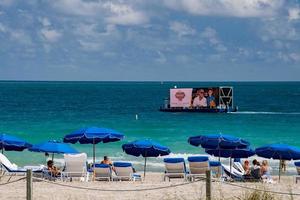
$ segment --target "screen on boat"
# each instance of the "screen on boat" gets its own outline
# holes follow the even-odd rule
[[[215,108],[218,106],[219,100],[219,88],[179,88],[177,89],[170,89],[170,107],[195,108]]]

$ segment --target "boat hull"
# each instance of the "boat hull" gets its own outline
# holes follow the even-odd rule
[[[226,109],[210,108],[196,108],[198,109],[192,108],[160,108],[159,111],[164,112],[181,112],[198,113],[223,113],[236,112],[237,110],[237,108],[230,109]]]

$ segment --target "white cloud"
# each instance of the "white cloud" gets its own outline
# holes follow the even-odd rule
[[[206,27],[202,33],[201,32],[201,37],[206,39],[213,45],[215,45],[219,43],[219,41],[217,37],[217,33],[216,30],[210,27]]]
[[[300,53],[292,52],[293,53],[279,52],[278,53],[277,55],[279,59],[285,62],[300,62]]]
[[[102,3],[100,2],[92,1],[74,0],[58,0],[54,2],[53,1],[53,6],[66,13],[70,14],[88,16],[97,15],[101,9],[102,7]]]
[[[148,22],[148,17],[144,12],[140,10],[134,9],[130,2],[122,1],[112,2],[114,1],[94,1],[72,0],[59,0],[54,3],[54,7],[66,13],[90,17],[96,17],[101,18],[111,24],[122,25],[139,25]]]
[[[188,25],[184,23],[176,21],[174,21],[169,24],[170,29],[176,33],[181,37],[182,36],[190,35],[194,35],[196,32],[197,31]]]
[[[11,39],[14,41],[17,41],[22,44],[27,45],[32,44],[32,40],[30,36],[31,35],[28,35],[25,31],[21,30],[9,30]]]
[[[289,20],[296,20],[300,19],[300,8],[291,8],[289,9],[288,10],[288,16]]]
[[[41,33],[44,38],[45,39],[50,42],[56,42],[62,37],[62,33],[56,30],[48,28],[43,28],[42,30],[41,28]]]
[[[284,0],[163,0],[166,6],[172,9],[178,10],[182,10],[191,14],[196,15],[202,15],[213,16],[217,15],[222,16],[245,17],[266,17],[276,15],[279,9],[283,6]]]
[[[95,23],[87,24],[81,23],[75,28],[74,33],[78,38],[78,41],[83,50],[88,51],[96,51],[104,49],[105,44],[108,43],[112,44],[114,40],[118,40],[119,36],[117,29],[115,25],[106,25],[105,30],[99,30],[99,25]]]
[[[6,26],[4,26],[0,21],[0,32],[6,32],[7,30]]]
[[[259,34],[262,40],[266,42],[272,40],[295,41],[300,39],[300,34],[298,29],[290,22],[287,19],[283,18],[276,18],[272,19],[264,20],[262,25],[257,27],[259,31]]]
[[[45,18],[40,18],[39,20],[44,27],[51,26],[51,22],[50,21],[48,18],[44,17]]]
[[[104,9],[108,9],[111,13],[112,15],[107,17],[106,19],[109,23],[123,25],[137,25],[146,23],[148,20],[147,16],[143,12],[135,10],[129,5],[123,4],[117,4],[110,2],[108,2],[103,5]]]

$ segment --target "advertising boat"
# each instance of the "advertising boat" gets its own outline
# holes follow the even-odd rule
[[[227,86],[222,86],[218,87],[210,87],[188,88],[174,88],[170,89],[170,96],[164,100],[164,105],[160,107],[159,111],[166,112],[182,112],[217,113],[224,113],[235,112],[239,109],[234,105],[233,96],[233,87]]]

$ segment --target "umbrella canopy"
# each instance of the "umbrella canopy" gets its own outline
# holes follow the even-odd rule
[[[271,159],[270,158],[282,160],[296,160],[300,159],[300,148],[295,147],[284,144],[273,144],[269,145],[266,145],[255,149],[257,155],[261,157],[267,158]]]
[[[89,128],[85,128],[77,130],[69,134],[64,137],[64,142],[69,143],[74,143],[78,142],[81,144],[93,144],[93,165],[95,165],[95,144],[97,144],[101,142],[106,143],[110,142],[114,142],[122,140],[124,138],[123,134],[111,129],[106,128],[90,127]]]
[[[217,134],[212,134],[208,135],[202,135],[189,137],[188,141],[191,145],[196,146],[201,146],[202,148],[211,149],[216,149],[220,148],[225,149],[232,149],[239,148],[241,149],[249,147],[250,143],[240,138],[229,135]]]
[[[0,134],[0,150],[1,148],[3,153],[4,149],[6,151],[22,151],[27,148],[31,147],[32,145],[28,143],[24,140],[20,138],[10,135],[4,134]]]
[[[74,154],[79,153],[78,151],[67,144],[59,142],[60,141],[51,140],[53,141],[49,141],[34,145],[30,148],[28,149],[29,151],[38,152],[50,153],[63,154],[65,153],[70,154]]]
[[[74,143],[78,142],[81,144],[97,144],[101,142],[105,143],[118,141],[124,138],[124,135],[116,131],[111,129],[94,127],[88,127],[90,128],[85,128],[77,130],[69,134],[64,137],[64,142],[69,143]]]
[[[230,158],[247,158],[252,156],[255,155],[255,151],[253,149],[249,148],[245,149],[205,149],[205,152],[211,155],[219,157]]]
[[[125,144],[122,145],[122,148],[127,154],[135,156],[151,157],[155,157],[167,155],[170,153],[170,149],[167,147],[163,146],[160,144],[154,141],[150,140],[136,140],[136,141]]]
[[[150,140],[138,140],[125,144],[122,145],[122,148],[125,153],[131,155],[138,157],[138,156],[142,156],[145,158],[144,169],[144,178],[146,174],[146,158],[149,157],[155,157],[168,155],[171,152],[169,148],[162,145],[154,141]]]
[[[258,156],[270,159],[270,158],[274,159],[283,160],[299,160],[300,158],[300,149],[296,147],[287,145],[285,144],[269,144],[271,145],[266,145],[258,148],[257,147],[255,151]],[[281,170],[280,161],[279,164],[279,182],[280,180]]]

